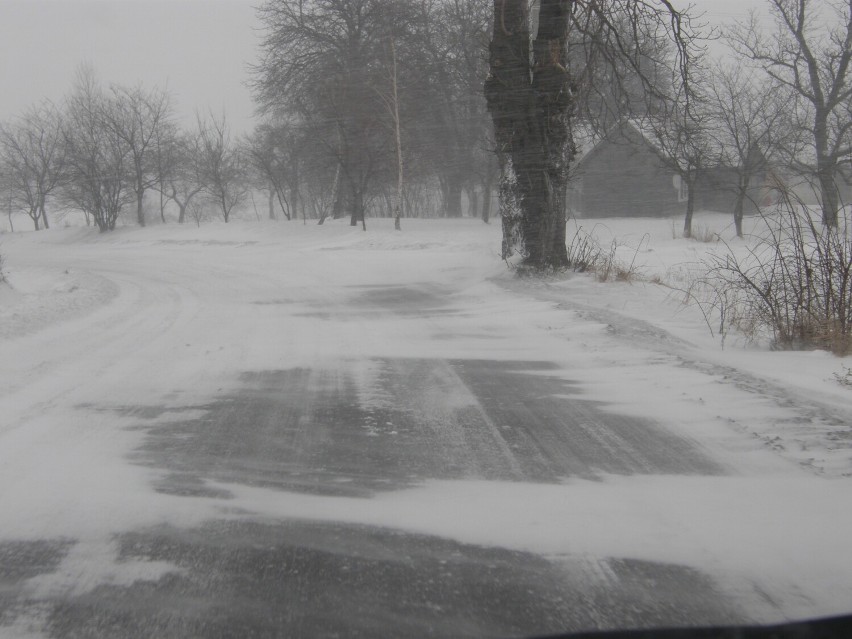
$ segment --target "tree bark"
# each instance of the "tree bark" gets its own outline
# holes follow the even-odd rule
[[[572,105],[568,73],[561,63],[567,32],[567,13],[570,7],[570,0],[541,0],[537,32],[531,52],[526,0],[494,0],[494,28],[490,51],[490,73],[484,90],[494,126],[501,172],[499,193],[501,214],[503,221],[503,256],[508,257],[516,251],[523,256],[523,265],[536,272],[568,266],[565,232],[566,217],[563,194],[573,147],[569,127]]]

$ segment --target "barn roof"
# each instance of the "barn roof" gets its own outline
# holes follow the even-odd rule
[[[586,124],[574,125],[573,129],[575,144],[577,148],[577,153],[574,159],[575,166],[578,166],[603,143],[608,141],[612,142],[614,137],[619,133],[626,136],[628,131],[632,131],[635,136],[641,139],[649,146],[651,150],[665,160],[665,154],[659,144],[655,140],[649,123],[640,119],[623,119],[607,132],[601,132]],[[625,144],[633,140],[624,139]]]

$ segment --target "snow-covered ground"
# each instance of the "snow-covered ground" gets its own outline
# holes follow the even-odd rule
[[[730,335],[723,344],[710,333],[699,308],[684,304],[681,289],[708,251],[722,249],[720,244],[676,239],[671,220],[610,220],[579,223],[594,229],[604,245],[616,238],[622,260],[634,262],[640,276],[632,281],[599,283],[587,275],[571,274],[541,281],[514,278],[499,257],[499,225],[469,220],[403,220],[403,232],[393,232],[391,220],[369,220],[367,233],[340,223],[316,224],[255,222],[120,229],[107,235],[80,228],[0,235],[8,284],[0,284],[0,541],[41,538],[79,540],[56,572],[35,577],[29,585],[39,593],[84,592],[99,584],[158,578],[170,565],[118,562],[112,541],[117,533],[161,523],[190,527],[213,517],[238,517],[237,508],[214,497],[187,500],[152,490],[157,471],[127,461],[141,436],[127,407],[152,406],[164,422],[235,387],[239,372],[346,363],[361,369],[360,402],[381,402],[381,387],[368,361],[382,357],[552,361],[581,397],[601,401],[609,411],[650,419],[689,439],[726,468],[725,476],[599,476],[596,481],[571,479],[557,485],[483,481],[434,481],[365,499],[282,493],[257,487],[227,486],[243,513],[372,524],[556,556],[625,557],[690,566],[717,577],[757,621],[852,612],[852,554],[848,550],[852,519],[852,388],[838,382],[852,362],[823,352],[776,352]],[[344,307],[346,290],[415,284],[453,312],[440,315],[392,314],[363,321],[335,315],[318,320],[313,310]],[[695,221],[737,247],[727,216],[702,214]]]

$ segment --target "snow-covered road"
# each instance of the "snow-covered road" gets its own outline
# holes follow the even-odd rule
[[[518,636],[595,628],[767,621],[851,612],[852,593],[850,460],[845,389],[801,391],[795,381],[809,365],[837,366],[825,356],[785,355],[766,365],[767,352],[717,351],[655,287],[595,284],[580,276],[548,284],[511,282],[496,254],[499,229],[463,221],[409,221],[403,234],[378,220],[367,233],[337,225],[250,224],[123,229],[104,237],[79,228],[4,237],[1,245],[11,285],[0,290],[0,636],[235,636],[249,633],[295,636]]]

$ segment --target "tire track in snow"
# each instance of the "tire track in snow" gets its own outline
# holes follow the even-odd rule
[[[815,395],[729,365],[704,360],[693,346],[662,328],[637,318],[625,316],[613,310],[594,307],[567,299],[564,293],[553,289],[546,284],[532,288],[519,282],[497,278],[495,283],[513,293],[532,299],[551,301],[557,309],[576,313],[578,317],[606,326],[608,336],[633,348],[645,349],[654,356],[665,355],[671,358],[673,365],[682,367],[707,378],[708,384],[725,383],[786,413],[785,417],[776,417],[770,426],[742,422],[736,417],[726,418],[730,427],[760,440],[769,449],[809,471],[819,474],[849,476],[852,457],[852,408],[844,407],[835,402],[824,401]],[[808,456],[808,448],[825,448],[841,458],[847,450],[845,464],[842,458],[820,460]]]

